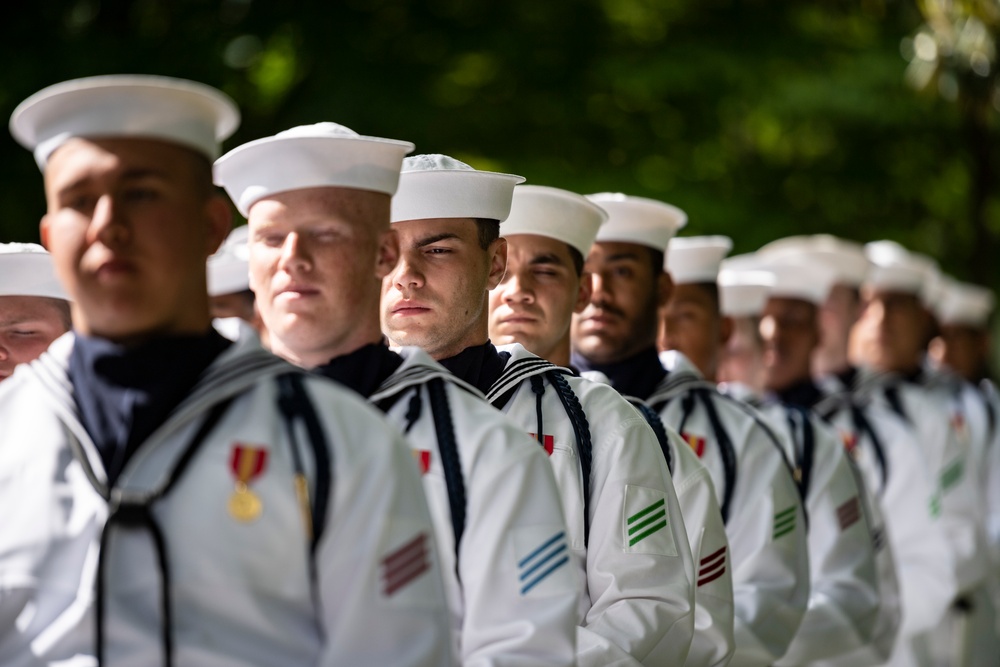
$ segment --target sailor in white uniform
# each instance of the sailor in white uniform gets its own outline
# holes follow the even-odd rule
[[[794,641],[778,665],[800,665],[850,656],[851,664],[879,665],[888,658],[898,625],[898,608],[881,605],[881,578],[895,590],[895,576],[891,556],[885,552],[880,573],[876,567],[876,547],[884,552],[883,526],[870,526],[871,500],[846,453],[838,433],[811,409],[824,396],[811,377],[811,359],[821,337],[817,314],[835,279],[835,273],[820,263],[773,259],[757,253],[728,259],[727,265],[767,270],[776,278],[761,316],[760,327],[764,345],[764,393],[759,407],[793,446],[793,456],[808,514],[811,579],[810,606]],[[879,651],[869,651],[876,639]]]
[[[390,198],[397,186],[402,159],[412,144],[362,136],[334,122],[299,127],[238,147],[216,162],[216,177],[249,220],[251,281],[275,354],[347,386],[382,409],[405,437],[421,470],[436,529],[454,629],[456,654],[464,665],[575,665],[575,634],[578,593],[558,491],[544,452],[519,428],[483,400],[483,396],[413,346],[394,353],[383,343],[379,322],[381,279],[395,266],[399,248],[389,224]]]
[[[163,77],[111,76],[65,82],[41,91],[17,107],[10,124],[16,139],[33,150],[43,171],[48,209],[40,228],[61,280],[74,301],[74,329],[0,387],[0,635],[0,664],[17,667],[47,664],[100,665],[441,665],[450,663],[447,613],[430,518],[412,458],[401,439],[376,411],[336,384],[308,375],[261,349],[251,337],[233,344],[211,329],[204,263],[230,230],[229,204],[211,186],[211,161],[239,121],[233,101],[206,85]]]
[[[590,282],[582,275],[583,262],[606,215],[598,206],[578,194],[545,186],[519,185],[515,188],[511,212],[500,229],[508,248],[506,273],[499,286],[490,292],[490,338],[498,344],[521,343],[526,349],[559,366],[569,366],[570,350],[569,331],[573,311],[583,309],[589,297]],[[663,433],[663,441],[694,560],[697,564],[695,599],[695,632],[685,665],[726,665],[733,650],[732,570],[728,557],[728,542],[710,475],[689,446],[675,432],[663,426],[658,416],[647,408],[646,414]],[[644,447],[635,447],[610,460],[615,466],[605,473],[627,483],[649,464],[643,458]],[[610,395],[606,401],[587,404],[588,417],[600,423],[614,420],[627,409],[626,401]],[[581,499],[568,497],[565,502],[579,504]]]
[[[575,316],[571,334],[574,365],[585,371],[601,371],[621,393],[647,401],[661,416],[665,424],[679,432],[695,449],[711,473],[726,526],[733,566],[735,651],[730,665],[771,665],[784,654],[806,610],[809,587],[809,569],[803,508],[782,443],[754,410],[721,394],[686,361],[670,373],[660,364],[655,347],[658,309],[669,300],[672,284],[669,274],[663,271],[664,253],[671,237],[687,218],[681,210],[660,202],[617,194],[602,194],[589,197],[610,214],[587,258],[586,269],[592,276],[592,297],[583,311]]]
[[[913,638],[937,626],[958,589],[951,555],[937,514],[930,512],[937,484],[923,457],[914,455],[920,448],[908,424],[896,413],[843,387],[851,385],[859,370],[851,364],[848,355],[849,334],[860,313],[860,289],[870,270],[862,245],[826,235],[781,238],[760,248],[758,254],[779,259],[788,257],[806,264],[824,266],[835,273],[835,283],[820,310],[822,341],[813,356],[813,376],[823,395],[810,406],[837,429],[849,453],[859,468],[883,520],[888,550],[879,552],[880,589],[883,610],[892,605],[893,591],[886,589],[882,561],[890,550],[895,570],[900,617],[898,634],[890,664],[908,661]],[[836,664],[853,665],[856,661],[877,659],[882,656],[878,629],[868,652],[846,656]]]
[[[51,257],[41,245],[29,243],[0,243],[0,382],[11,376],[17,365],[35,360],[56,339],[71,328],[70,306],[67,295],[57,279]]]
[[[977,473],[976,477],[984,500],[985,528],[991,556],[990,576],[988,590],[974,590],[970,597],[976,613],[967,618],[973,623],[967,629],[966,664],[986,667],[1000,652],[1000,629],[997,625],[997,604],[1000,599],[1000,448],[1000,398],[988,372],[990,348],[989,325],[995,302],[994,293],[987,288],[945,276],[942,280],[933,309],[938,325],[938,335],[929,346],[929,359],[939,372],[964,381],[962,396],[970,432],[983,432],[986,436],[973,440],[985,446],[985,451],[974,452]]]
[[[919,452],[931,472],[934,490],[931,512],[939,515],[959,593],[956,610],[938,632],[916,637],[910,642],[912,655],[899,664],[929,664],[935,654],[943,657],[956,649],[953,636],[955,623],[968,628],[966,615],[970,610],[964,595],[982,586],[990,567],[985,537],[982,493],[972,472],[975,468],[975,453],[983,448],[974,441],[982,432],[968,428],[975,420],[966,413],[962,385],[939,374],[926,372],[922,364],[932,320],[927,308],[935,292],[939,273],[931,259],[911,253],[892,241],[867,244],[865,252],[874,265],[861,289],[865,306],[851,334],[851,355],[853,363],[862,366],[853,389],[898,414],[911,428],[920,445]]]
[[[500,220],[507,217],[512,196],[510,176],[478,171],[445,155],[425,155],[406,159],[392,210],[393,226],[400,238],[401,261],[383,282],[382,321],[384,333],[396,344],[417,344],[461,378],[485,392],[488,400],[533,437],[549,456],[565,504],[571,549],[578,555],[577,581],[581,592],[577,637],[577,658],[579,665],[683,665],[693,634],[693,565],[680,509],[658,441],[642,417],[628,406],[618,409],[606,408],[619,398],[610,388],[578,379],[570,372],[528,352],[518,344],[499,352],[488,339],[488,292],[499,284],[506,266],[506,242],[499,238]],[[497,201],[505,201],[505,210],[498,211]]]

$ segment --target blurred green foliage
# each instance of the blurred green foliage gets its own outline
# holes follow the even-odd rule
[[[933,255],[957,277],[997,285],[1000,230],[1000,188],[992,166],[998,145],[994,92],[997,2],[858,0],[580,0],[573,2],[434,0],[368,0],[275,2],[259,0],[155,0],[20,3],[0,27],[6,67],[0,88],[0,115],[45,85],[74,77],[104,73],[145,72],[193,78],[222,88],[240,103],[244,123],[227,148],[302,123],[333,119],[363,133],[412,140],[420,152],[446,152],[478,166],[521,173],[531,181],[585,192],[615,190],[664,199],[689,211],[689,233],[731,234],[740,253],[782,235],[825,231],[863,241],[888,237]],[[45,209],[40,177],[29,154],[4,135],[0,140],[0,240],[37,240],[37,220]],[[984,30],[962,32],[972,14]]]

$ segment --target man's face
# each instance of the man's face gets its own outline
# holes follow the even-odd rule
[[[940,327],[939,334],[930,344],[929,353],[936,364],[950,369],[961,377],[971,382],[978,382],[987,365],[990,351],[988,331],[984,329],[955,325],[944,325]]]
[[[555,350],[564,348],[568,351],[570,326],[573,313],[583,309],[590,295],[576,271],[568,245],[561,241],[538,235],[518,234],[507,237],[508,248],[506,273],[498,286],[490,292],[489,336],[495,344],[521,343],[528,350],[545,358],[550,358]]]
[[[781,298],[770,298],[761,317],[760,328],[763,345],[764,384],[767,389],[781,391],[810,377],[812,352],[819,343],[819,331],[817,323],[817,306],[799,299]]]
[[[594,244],[585,263],[584,272],[591,275],[591,294],[589,303],[583,311],[573,317],[572,342],[575,350],[594,363],[613,363],[627,358],[655,344],[657,321],[657,308],[670,295],[670,279],[663,271],[654,272],[649,248],[638,244],[619,242],[599,242]]]
[[[399,236],[400,262],[382,282],[381,320],[383,332],[393,343],[403,346],[419,346],[435,359],[450,358],[470,346],[483,344],[488,336],[487,292],[500,282],[506,263],[506,241],[498,238],[484,251],[479,243],[477,223],[471,219],[450,218],[407,221],[392,224]]]
[[[659,330],[657,343],[660,350],[678,350],[692,362],[706,378],[714,379],[720,346],[724,343],[722,332],[722,320],[715,297],[705,287],[695,284],[675,284],[671,297],[666,306],[660,309]]]
[[[139,139],[71,140],[56,150],[45,169],[47,212],[41,223],[42,238],[53,258],[58,276],[75,302],[80,332],[122,341],[159,333],[199,332],[208,326],[205,260],[223,240],[231,222],[227,203],[211,191],[209,165],[191,151],[167,142]]]
[[[304,189],[275,194],[255,203],[248,212],[250,282],[260,314],[268,331],[272,348],[278,354],[306,367],[314,367],[371,342],[372,334],[378,340],[377,318],[380,281],[396,262],[395,236],[388,229],[390,197],[386,194],[353,189],[331,187]]]
[[[837,284],[831,290],[829,295],[819,311],[820,327],[823,333],[822,347],[843,354],[847,350],[850,331],[857,319],[860,311],[859,295],[856,289],[842,284]]]
[[[910,372],[919,366],[926,343],[929,323],[927,314],[918,298],[914,295],[895,292],[866,290],[863,294],[863,303],[861,315],[851,332],[850,348],[852,361],[857,364],[864,364],[880,371]]]
[[[759,322],[755,317],[742,317],[732,320],[732,331],[721,353],[716,378],[719,382],[741,383],[756,393],[763,391],[763,345],[760,339]]]
[[[56,338],[66,332],[67,326],[64,313],[56,300],[42,297],[24,296],[0,296],[0,382],[9,377],[18,364],[30,362],[42,354]]]

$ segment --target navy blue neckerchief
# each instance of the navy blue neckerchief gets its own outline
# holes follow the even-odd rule
[[[356,392],[365,398],[370,397],[403,363],[403,358],[382,343],[372,343],[364,346],[350,353],[333,359],[323,365],[316,367],[313,372],[333,380]]]
[[[775,392],[783,403],[794,405],[809,409],[813,408],[826,397],[812,379],[807,379],[777,392]]]
[[[511,355],[507,352],[500,352],[488,341],[484,345],[474,346],[467,348],[458,354],[447,359],[438,360],[441,364],[456,376],[477,388],[485,395],[502,374]]]
[[[598,364],[592,363],[584,357],[576,353],[572,355],[571,363],[582,371],[599,371],[608,377],[613,387],[621,394],[645,400],[650,397],[667,374],[660,361],[655,348],[650,347],[623,361],[607,364]]]
[[[103,338],[76,335],[69,362],[69,377],[82,424],[98,449],[111,487],[129,459],[146,439],[159,427],[190,392],[206,369],[232,343],[211,328],[206,334],[185,336],[163,336],[132,346],[121,345]]]

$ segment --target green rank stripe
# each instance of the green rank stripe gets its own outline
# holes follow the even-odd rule
[[[929,504],[929,508],[930,514],[932,518],[936,518],[940,515],[941,509],[941,505],[940,496],[936,493],[930,500]]]
[[[666,527],[667,523],[665,519],[665,501],[661,499],[633,515],[627,518],[629,541],[629,546],[634,546],[646,538]]]
[[[940,474],[940,487],[942,491],[946,491],[952,487],[962,478],[964,470],[964,463],[960,458],[951,464]]]
[[[795,508],[794,506],[775,514],[774,519],[773,539],[777,539],[795,530],[796,521]]]

